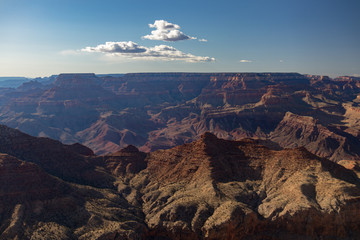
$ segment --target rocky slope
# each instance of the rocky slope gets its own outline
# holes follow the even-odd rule
[[[96,169],[96,168],[89,157],[95,154],[88,148],[79,144],[68,145],[64,145],[58,141],[46,138],[37,138],[23,133],[17,130],[0,125],[0,152],[5,153],[26,161],[35,163],[49,173],[55,176],[71,182],[97,186],[109,186],[112,180],[111,176],[100,169]]]
[[[34,136],[50,137],[68,144],[79,142],[91,148],[99,155],[118,151],[130,144],[146,152],[174,147],[197,139],[204,133],[208,131],[221,138],[237,140],[246,137],[274,140],[283,147],[303,146],[316,155],[329,157],[332,161],[351,160],[359,160],[358,148],[360,137],[359,113],[360,79],[355,77],[341,77],[333,79],[325,76],[303,75],[296,73],[138,73],[121,75],[63,74],[51,77],[51,81],[30,82],[15,89],[1,89],[0,94],[0,122],[10,127],[16,128]],[[316,138],[305,135],[299,140],[296,133],[303,126],[287,118],[287,111],[299,116],[309,117],[316,121],[316,128],[319,133]]]
[[[325,157],[331,160],[336,161],[340,159],[343,160],[356,160],[360,159],[360,143],[354,136],[342,130],[343,129],[332,126],[326,127],[320,124],[319,121],[309,116],[300,116],[287,112],[282,120],[274,131],[270,135],[270,139],[278,144],[282,147],[291,148],[302,146],[318,156]]]
[[[52,176],[43,171],[40,167],[33,163],[25,162],[6,154],[0,154],[0,210],[1,218],[0,225],[1,239],[101,239],[110,239],[116,237],[120,239],[142,239],[141,233],[146,227],[142,222],[141,211],[130,205],[115,192],[109,189],[100,189],[88,186],[70,184]]]
[[[45,138],[34,138],[15,130],[2,127],[0,138],[5,145],[1,144],[1,150],[0,159],[0,239],[210,239],[356,239],[360,232],[360,182],[357,163],[349,161],[341,162],[344,167],[326,159],[315,156],[302,147],[293,149],[275,150],[276,146],[267,141],[247,139],[236,141],[220,139],[210,133],[203,134],[197,141],[166,150],[160,150],[150,153],[142,153],[133,145],[114,153],[101,156],[94,155],[85,147],[78,144],[70,146]],[[55,173],[71,171],[69,165],[75,168],[79,164],[66,157],[76,155],[78,160],[92,166],[93,170],[92,174],[80,179],[83,183],[72,183],[67,180],[67,175],[51,175]],[[21,143],[23,138],[31,138],[33,145],[20,151],[15,143]],[[99,179],[95,172],[100,172],[106,177],[107,185],[97,184]],[[57,171],[48,167],[45,163],[49,156],[57,167]],[[36,147],[40,141],[43,147]],[[86,177],[93,178],[93,182]],[[63,151],[69,154],[64,156]],[[67,164],[57,163],[63,161]]]
[[[143,222],[142,211],[137,207],[131,205],[117,193],[114,183],[115,177],[103,167],[91,150],[79,144],[69,145],[64,145],[57,141],[46,138],[36,138],[4,126],[0,126],[0,232],[0,239],[96,239],[116,237],[122,239],[141,239],[147,227]]]
[[[194,143],[184,145],[168,150],[160,150],[150,154],[147,159],[148,167],[131,180],[129,184],[140,192],[145,219],[150,229],[148,235],[174,239],[349,239],[356,238],[359,231],[360,183],[356,174],[328,160],[319,158],[302,148],[275,151],[257,144],[254,140],[230,141],[218,139],[213,135],[207,133]]]

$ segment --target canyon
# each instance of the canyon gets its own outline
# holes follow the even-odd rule
[[[90,148],[97,154],[104,154],[116,152],[130,144],[147,153],[158,149],[166,149],[196,140],[205,132],[210,132],[221,138],[232,140],[239,140],[245,137],[261,139],[283,148],[304,146],[309,151],[319,156],[328,158],[334,161],[349,160],[359,160],[360,112],[359,104],[360,78],[352,77],[340,77],[332,79],[325,76],[303,75],[296,73],[131,73],[122,75],[64,74],[31,80],[16,88],[0,88],[0,123],[37,137],[47,137],[58,140],[66,144],[80,143]]]
[[[89,74],[63,74],[26,81],[16,87],[0,87],[0,137],[0,239],[196,239],[357,239],[360,234],[360,78],[346,76],[334,78],[294,73],[132,73],[121,75],[97,75]]]

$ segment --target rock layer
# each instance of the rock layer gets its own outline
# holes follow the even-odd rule
[[[319,156],[328,158],[333,161],[342,160],[356,160],[360,158],[360,144],[354,136],[345,132],[341,128],[331,127],[325,127],[312,117],[306,116],[300,116],[287,112],[284,118],[270,135],[270,139],[278,144],[282,147],[291,148],[302,146],[311,152]]]

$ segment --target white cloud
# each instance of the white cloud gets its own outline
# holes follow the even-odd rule
[[[283,60],[279,60],[280,64],[281,63],[285,62]]]
[[[144,39],[154,40],[171,41],[177,41],[184,40],[197,39],[196,37],[192,37],[185,34],[179,30],[180,26],[176,24],[170,23],[164,20],[155,20],[154,24],[149,24],[150,29],[151,28],[156,28],[156,30],[151,31],[151,33],[152,34],[143,36]]]
[[[128,42],[107,42],[94,47],[86,47],[80,50],[83,52],[96,52],[103,53],[107,54],[111,56],[123,57],[135,59],[161,60],[166,61],[180,60],[188,62],[210,62],[215,61],[215,58],[199,56],[196,56],[189,53],[185,53],[171,46],[164,45],[160,45],[148,48],[148,47],[141,46],[136,43],[130,41]]]
[[[199,39],[200,42],[207,42],[209,40],[205,39]]]
[[[249,60],[240,60],[240,63],[251,63],[253,61]]]
[[[99,45],[95,47],[87,47],[83,49],[81,49],[81,51],[88,52],[94,52],[113,53],[139,53],[146,52],[147,48],[138,45],[138,44],[131,41],[127,41],[129,42],[107,42],[104,44]]]
[[[168,30],[175,29],[180,29],[180,26],[179,25],[170,23],[164,20],[155,20],[154,24],[149,24],[150,29],[151,28],[162,29],[170,29]]]

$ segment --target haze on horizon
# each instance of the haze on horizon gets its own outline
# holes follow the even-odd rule
[[[15,76],[36,77],[69,72],[119,73],[138,72],[295,72],[335,76],[344,75],[360,76],[360,14],[360,2],[356,0],[302,0],[286,1],[288,0],[197,1],[139,1],[135,4],[129,0],[118,1],[52,0],[0,0],[0,76]]]

